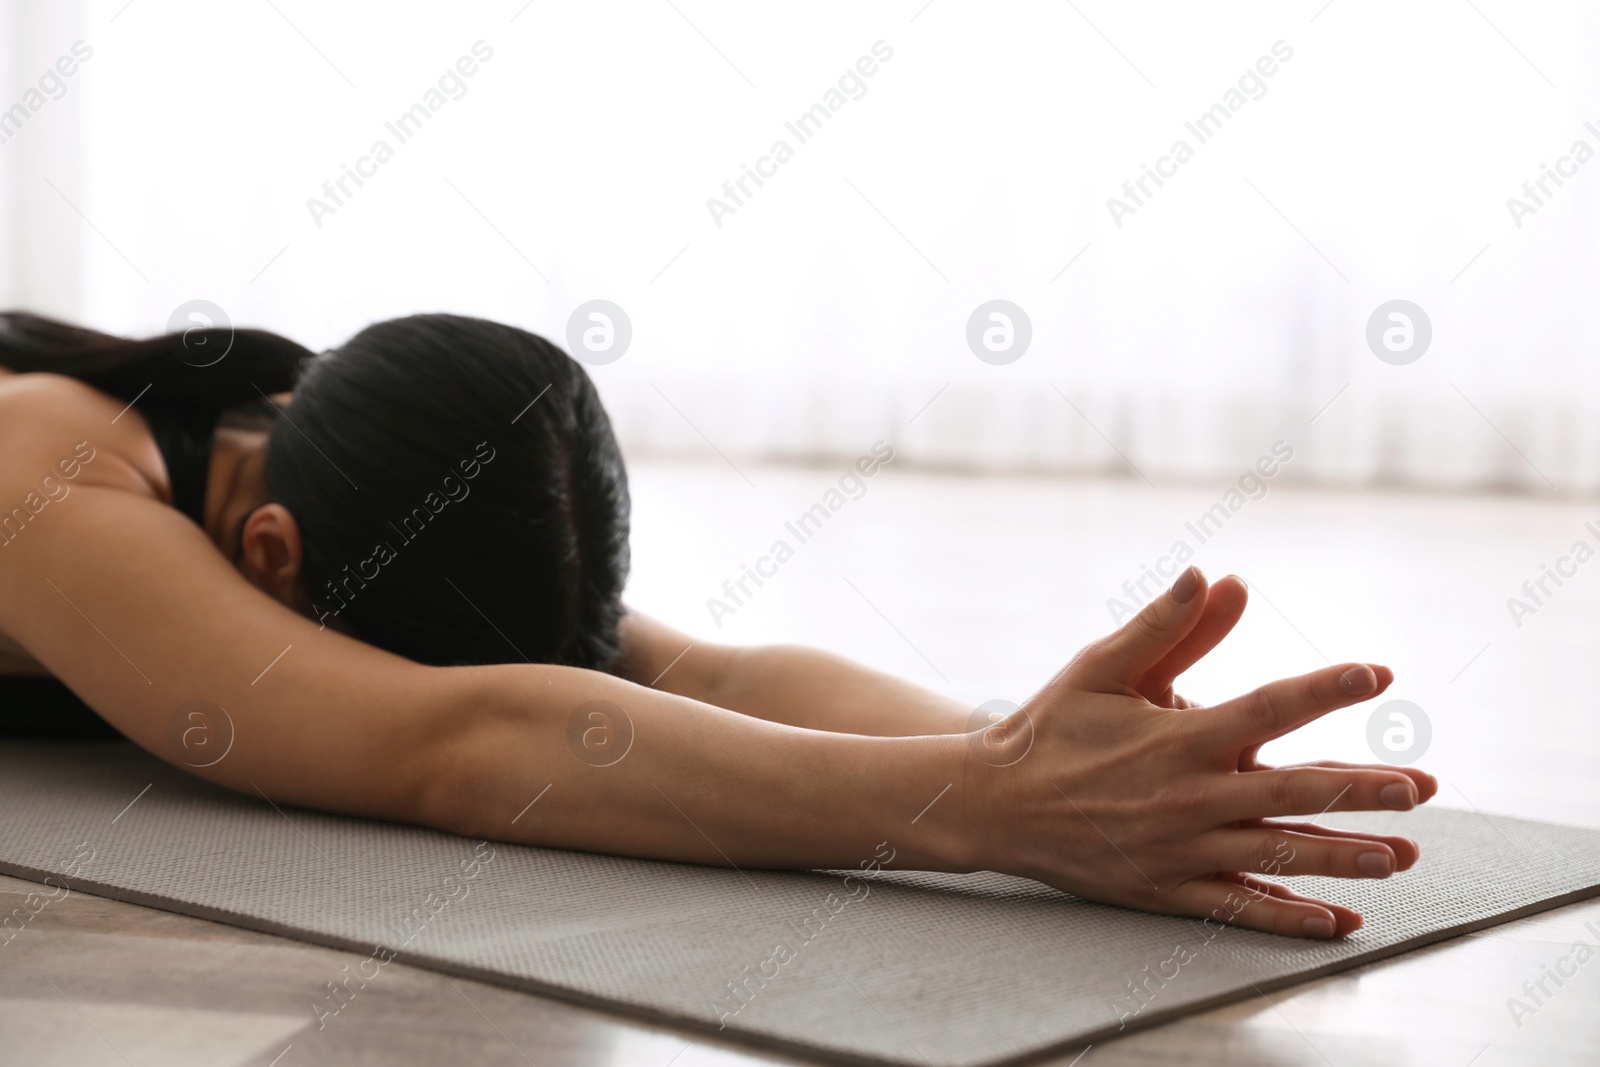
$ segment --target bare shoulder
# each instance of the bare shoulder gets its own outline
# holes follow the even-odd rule
[[[233,789],[265,791],[277,801],[358,814],[406,818],[425,795],[436,738],[451,736],[463,708],[476,700],[475,682],[461,673],[416,664],[319,625],[250,585],[191,520],[149,495],[117,487],[118,431],[103,408],[82,408],[37,386],[41,401],[65,403],[53,418],[19,404],[16,424],[0,409],[0,631],[33,661],[65,684],[123,735],[159,757]],[[181,727],[195,708],[239,739],[215,766],[190,762]]]
[[[508,700],[505,677],[521,678],[513,668],[426,667],[321,626],[253,586],[218,552],[203,530],[147,489],[154,477],[164,478],[159,454],[138,412],[74,380],[48,375],[0,376],[0,632],[128,738],[157,756],[213,782],[285,803],[354,814],[414,820],[432,809],[441,762],[481,709],[552,701],[542,686]],[[196,763],[186,746],[187,726],[197,712],[233,740],[220,762]]]
[[[55,486],[88,485],[124,489],[163,500],[168,494],[165,468],[146,421],[135,408],[74,378],[48,373],[0,374],[0,485],[10,494],[0,501],[9,511],[9,497],[39,489],[46,494],[63,491]]]

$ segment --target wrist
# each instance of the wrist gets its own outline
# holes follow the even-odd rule
[[[969,772],[970,741],[965,734],[950,733],[898,738],[891,741],[900,748],[896,762],[899,772],[894,778],[890,794],[870,806],[875,837],[895,849],[894,868],[961,873],[983,869],[981,823],[972,816],[982,808],[978,797],[972,796],[973,779]]]

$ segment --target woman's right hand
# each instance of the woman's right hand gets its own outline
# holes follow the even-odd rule
[[[1381,765],[1317,764],[1277,768],[1256,761],[1257,748],[1332,711],[1378,696],[1394,678],[1386,667],[1349,662],[1277,682],[1213,707],[1195,706],[1171,693],[1171,680],[1221,641],[1243,610],[1243,585],[1233,578],[1211,590],[1193,567],[1117,632],[1085,648],[1017,713],[969,737],[967,812],[982,852],[973,866],[1031,877],[1087,899],[1151,911],[1200,917],[1287,935],[1325,938],[1346,935],[1362,925],[1358,912],[1296,894],[1269,879],[1302,874],[1357,878],[1382,877],[1415,864],[1420,849],[1406,838],[1339,831],[1315,825],[1314,819],[1333,811],[1410,809],[1435,794],[1438,783],[1424,772]]]

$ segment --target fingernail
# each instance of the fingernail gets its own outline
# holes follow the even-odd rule
[[[1375,673],[1368,666],[1360,665],[1346,671],[1341,675],[1340,682],[1341,687],[1347,695],[1357,696],[1371,691],[1377,686],[1377,679]]]
[[[1199,573],[1197,567],[1191,566],[1184,571],[1171,587],[1170,594],[1173,600],[1179,603],[1187,603],[1195,594],[1199,585]]]
[[[1382,788],[1378,794],[1380,802],[1386,808],[1394,810],[1408,810],[1415,806],[1415,794],[1411,783],[1393,783]]]
[[[1332,919],[1324,917],[1311,917],[1304,920],[1303,925],[1303,932],[1310,936],[1324,938],[1331,938],[1336,930]]]
[[[1374,851],[1368,851],[1360,854],[1357,858],[1356,865],[1358,870],[1363,876],[1377,878],[1388,876],[1392,873],[1389,856],[1386,852]]]

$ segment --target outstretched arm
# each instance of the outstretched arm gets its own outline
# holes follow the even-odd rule
[[[39,507],[23,533],[0,548],[0,628],[147,751],[219,784],[280,803],[409,822],[508,841],[745,867],[853,867],[891,854],[900,868],[1001,871],[1035,878],[1092,899],[1300,935],[1333,936],[1360,923],[1354,912],[1266,887],[1277,873],[1375,876],[1357,857],[1376,852],[1386,872],[1411,865],[1417,848],[1403,838],[1343,837],[1275,820],[1332,811],[1409,808],[1433,793],[1432,780],[1419,772],[1357,767],[1264,768],[1254,760],[1257,747],[1330,711],[1377,696],[1390,682],[1387,670],[1354,663],[1279,682],[1215,707],[1178,709],[1151,702],[1138,687],[1183,649],[1202,622],[1209,592],[1197,576],[1186,597],[1160,596],[1116,634],[1087,648],[1014,717],[981,734],[876,737],[787,726],[596,672],[528,664],[456,668],[424,667],[324,629],[247,585],[192,523],[154,499],[94,478],[117,467],[109,448],[106,464],[79,478],[70,494]],[[36,477],[83,439],[114,432],[111,411],[77,430],[0,418],[0,500],[26,501]],[[233,741],[220,760],[187,746],[186,709],[204,700]]]
[[[492,837],[511,796],[543,796],[524,822],[542,843],[745,866],[849,866],[893,848],[898,866],[940,870],[989,869],[1031,877],[1087,898],[1297,936],[1334,937],[1357,929],[1362,917],[1348,908],[1296,894],[1273,881],[1281,874],[1381,878],[1416,863],[1420,849],[1406,837],[1339,832],[1294,818],[1350,810],[1407,810],[1435,794],[1435,780],[1417,770],[1330,764],[1277,768],[1257,761],[1259,746],[1334,710],[1378,696],[1393,680],[1386,667],[1351,662],[1278,682],[1213,707],[1157,705],[1139,692],[1224,632],[1234,600],[1227,582],[1214,602],[1202,576],[1192,571],[1177,593],[1159,597],[1118,632],[1089,646],[1011,718],[975,734],[880,738],[798,729],[639,689],[617,678],[582,687],[568,671],[554,674],[554,708],[598,692],[607,703],[580,706],[578,735],[592,733],[591,758],[550,760],[558,725],[531,699],[522,672],[488,687],[477,706],[485,709],[449,741],[446,780],[458,784],[438,809],[442,825]]]
[[[625,676],[632,681],[756,717],[810,729],[875,736],[902,736],[967,733],[988,723],[974,718],[975,708],[829,652],[797,645],[734,647],[698,640],[631,609],[624,620]],[[1132,683],[1136,692],[1161,708],[1188,708],[1191,703],[1173,690],[1175,680],[1218,645],[1240,620],[1249,594],[1243,580],[1229,575],[1210,588],[1199,620],[1179,644]]]
[[[318,625],[265,596],[232,570],[199,529],[168,506],[119,488],[80,484],[33,519],[22,536],[0,550],[0,626],[122,733],[156,756],[212,782],[274,803],[421,824],[467,835],[565,848],[737,866],[849,868],[894,850],[901,865],[948,870],[967,866],[953,825],[910,821],[949,782],[962,753],[961,738],[863,736],[795,728],[592,671],[528,663],[446,669],[419,665]],[[20,498],[28,489],[0,470],[0,493]]]
[[[829,652],[796,645],[733,647],[698,641],[632,609],[624,620],[625,674],[632,681],[762,719],[815,730],[888,737],[968,732],[973,709],[955,700]]]

